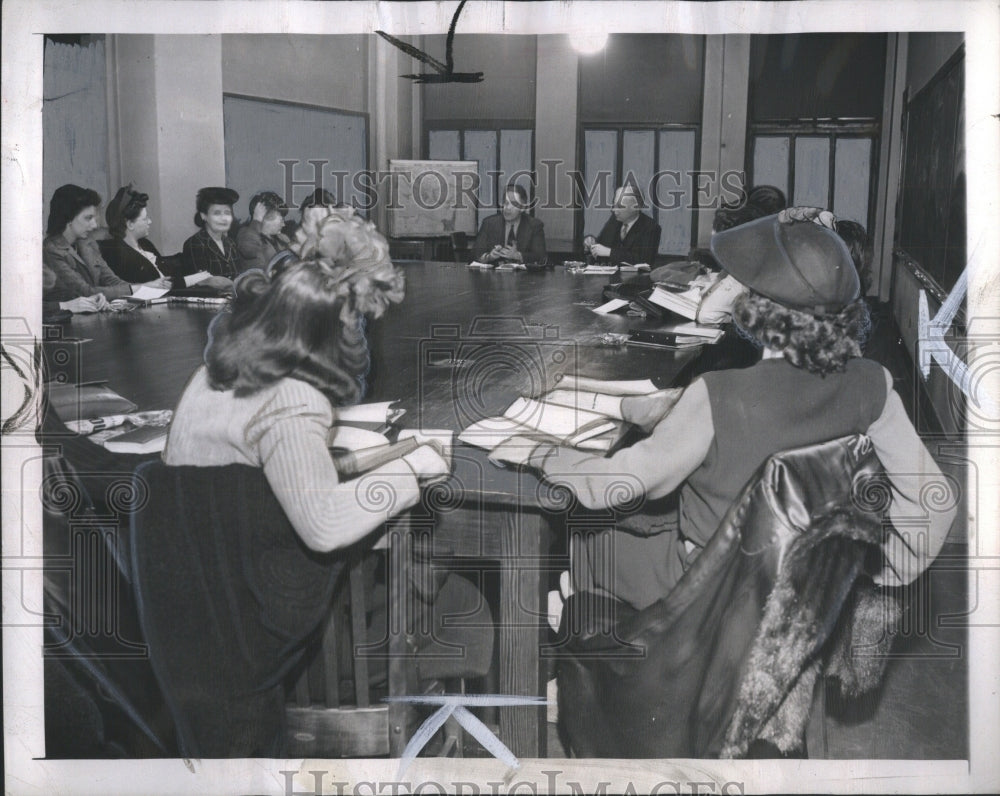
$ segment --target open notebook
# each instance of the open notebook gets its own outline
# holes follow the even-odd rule
[[[632,427],[621,416],[621,400],[623,396],[646,394],[657,390],[650,380],[630,381],[611,381],[568,376],[560,379],[554,389],[537,398],[521,397],[514,401],[501,416],[486,418],[469,426],[458,437],[467,444],[491,450],[512,437],[517,436],[598,452],[608,453],[616,447]]]

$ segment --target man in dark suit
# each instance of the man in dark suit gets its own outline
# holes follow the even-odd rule
[[[547,255],[543,223],[523,212],[528,204],[527,192],[521,185],[509,185],[506,190],[501,213],[486,218],[481,225],[473,250],[473,255],[477,261],[491,263],[509,262],[528,264],[540,264],[545,262]]]
[[[595,257],[607,259],[614,263],[646,264],[653,265],[660,241],[661,229],[651,217],[641,212],[642,198],[635,186],[626,185],[617,189],[612,210],[612,216],[604,226],[596,240],[591,235],[584,239],[584,248]]]

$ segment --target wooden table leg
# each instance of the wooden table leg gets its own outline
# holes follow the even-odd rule
[[[390,522],[387,527],[390,538],[389,548],[388,605],[388,643],[389,647],[388,668],[389,696],[403,696],[409,693],[409,671],[413,667],[405,636],[413,619],[409,615],[410,602],[407,594],[413,544],[410,529],[410,516],[405,513]],[[390,702],[388,710],[389,753],[392,758],[400,758],[408,740],[406,732],[408,713],[412,708],[403,702]]]
[[[539,696],[545,694],[545,684],[541,676],[539,650],[543,624],[542,613],[542,575],[539,559],[544,528],[540,513],[527,511],[521,512],[504,512],[502,523],[500,575],[499,692],[505,695]],[[544,757],[546,753],[546,731],[544,707],[518,706],[502,708],[499,712],[500,738],[518,758]]]

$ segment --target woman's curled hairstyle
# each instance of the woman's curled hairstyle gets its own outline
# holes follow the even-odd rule
[[[250,395],[288,376],[304,381],[325,393],[335,407],[355,403],[362,397],[369,363],[364,317],[379,317],[391,303],[398,303],[404,296],[403,274],[388,259],[388,245],[372,224],[345,213],[335,222],[322,225],[322,237],[304,243],[296,255],[268,273],[253,269],[237,278],[231,313],[218,315],[211,327],[205,357],[210,384],[217,390],[233,390],[237,397]]]
[[[96,191],[78,186],[74,184],[65,184],[54,191],[50,201],[50,210],[47,221],[46,234],[51,235],[62,233],[70,222],[85,209],[92,206],[99,206],[101,202],[101,197]]]
[[[149,198],[148,194],[137,192],[131,184],[119,189],[108,205],[105,212],[109,233],[112,237],[123,239],[127,229],[127,223],[136,220],[147,205]]]
[[[733,317],[738,329],[755,343],[783,353],[786,359],[793,365],[821,375],[843,371],[849,358],[861,356],[871,325],[868,307],[862,299],[856,300],[834,315],[815,315],[786,307],[753,291],[738,298],[733,310]]]

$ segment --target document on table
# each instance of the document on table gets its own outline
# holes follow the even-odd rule
[[[135,289],[129,298],[146,301],[151,300],[158,299],[164,296],[169,292],[169,288],[155,288],[148,285],[141,285]]]
[[[567,390],[584,391],[618,396],[633,395],[643,395],[656,392],[658,388],[650,379],[628,380],[604,380],[580,375],[564,374],[557,379],[557,387],[561,390]]]
[[[630,304],[629,300],[616,298],[592,309],[593,312],[601,314],[606,314],[614,312]]]

